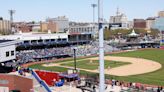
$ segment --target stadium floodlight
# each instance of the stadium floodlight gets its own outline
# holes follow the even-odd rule
[[[104,47],[103,42],[104,44],[103,28],[103,0],[98,0],[98,17],[99,31],[99,79],[100,83],[99,84],[99,92],[104,92],[105,88],[105,85],[104,87],[105,83],[104,68]]]
[[[97,7],[97,4],[91,4],[91,6],[93,9],[93,24],[95,21],[95,7]]]
[[[95,3],[91,4],[91,6],[93,9],[93,30],[95,33],[94,36],[97,37],[95,35],[97,35],[95,31],[96,31],[95,28],[95,23],[96,25],[95,20],[95,9],[97,6],[97,4],[93,4]]]
[[[13,15],[15,12],[15,10],[11,10],[13,9],[9,10],[10,18],[11,24],[13,21]]]

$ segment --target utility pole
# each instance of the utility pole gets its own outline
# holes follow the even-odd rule
[[[104,47],[103,42],[104,44],[103,28],[103,0],[98,0],[98,17],[99,31],[99,81],[100,81],[99,85],[100,89],[99,87],[99,92],[104,92],[105,90],[105,86],[104,88],[105,82],[104,67]]]

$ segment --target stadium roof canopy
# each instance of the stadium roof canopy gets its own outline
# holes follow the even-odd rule
[[[0,47],[9,46],[10,45],[14,45],[18,43],[18,41],[8,40],[0,40]]]
[[[0,36],[0,40],[17,40],[21,41],[28,40],[39,40],[43,39],[41,40],[50,39],[60,39],[58,38],[63,39],[65,38],[66,40],[68,38],[68,34],[67,33],[63,33],[49,34],[43,34],[29,33],[19,33],[21,34],[7,35],[2,35]]]

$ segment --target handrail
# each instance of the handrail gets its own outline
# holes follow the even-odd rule
[[[52,92],[47,84],[44,80],[40,79],[40,78],[35,71],[31,70],[32,74],[35,78],[47,91],[48,92]]]

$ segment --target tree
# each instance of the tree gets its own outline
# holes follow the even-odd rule
[[[104,40],[109,40],[112,36],[112,35],[109,29],[107,28],[105,28],[104,31]]]

